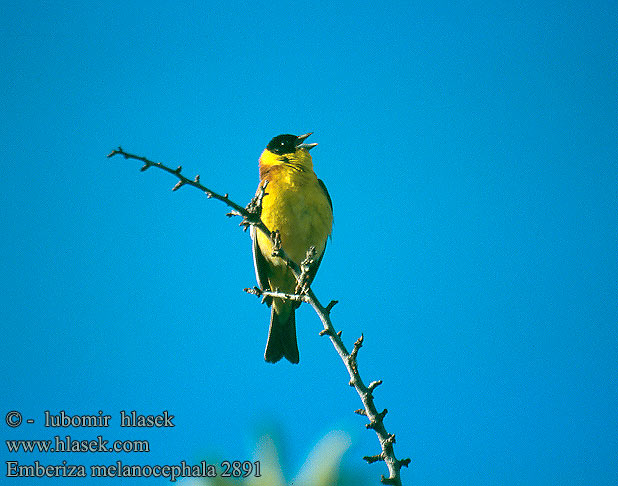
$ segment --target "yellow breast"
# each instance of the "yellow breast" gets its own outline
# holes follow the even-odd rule
[[[327,237],[331,234],[333,217],[329,201],[316,176],[312,170],[303,170],[280,165],[270,170],[266,177],[269,181],[262,203],[262,220],[271,231],[279,230],[281,236],[283,249],[297,263],[303,260],[309,247],[316,246],[317,255],[321,255],[325,248]],[[271,255],[272,247],[269,240],[264,234],[258,233],[258,242],[264,256],[268,260],[277,265],[283,264],[279,259],[273,259]]]

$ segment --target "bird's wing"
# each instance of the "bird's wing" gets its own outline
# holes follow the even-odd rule
[[[263,256],[258,244],[257,234],[257,230],[252,226],[250,230],[251,234],[253,259],[257,283],[262,290],[270,290],[268,279],[268,264]],[[269,306],[270,302],[268,302]]]
[[[318,179],[318,182],[320,186],[324,192],[327,198],[331,208],[331,212],[333,210],[333,206],[331,198],[326,187],[324,183],[321,179]]]
[[[315,262],[308,277],[308,282],[309,284],[314,280],[315,276],[323,258],[326,248],[326,244],[328,240],[325,243],[324,249]],[[318,179],[318,182],[326,197],[328,201],[332,212],[333,208],[332,200],[324,183],[321,179]]]

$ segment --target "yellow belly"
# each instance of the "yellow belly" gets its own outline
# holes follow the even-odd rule
[[[315,246],[318,256],[322,254],[326,245],[326,241],[332,230],[332,211],[327,197],[314,174],[293,174],[269,182],[267,193],[262,202],[262,220],[271,231],[277,230],[281,233],[282,246],[286,253],[298,264],[303,260],[309,247]],[[260,249],[265,259],[275,266],[269,279],[272,289],[278,288],[282,291],[289,292],[294,290],[295,283],[290,273],[281,259],[272,257],[272,246],[268,238],[259,231],[257,236]]]

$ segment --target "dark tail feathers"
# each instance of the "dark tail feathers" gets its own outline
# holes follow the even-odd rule
[[[295,318],[295,311],[292,307],[287,322],[284,323],[280,322],[280,318],[273,305],[271,309],[271,320],[267,343],[264,357],[266,362],[275,363],[284,357],[293,364],[299,363],[299,353],[297,344]]]

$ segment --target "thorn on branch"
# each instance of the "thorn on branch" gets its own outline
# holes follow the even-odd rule
[[[107,155],[107,158],[110,158],[114,156],[119,154],[123,155],[125,159],[128,159],[129,157],[123,150],[121,146],[119,146],[118,149],[116,149],[111,152]]]
[[[176,183],[177,184],[173,187],[172,191],[176,191],[186,183],[181,180]]]
[[[325,309],[325,313],[328,314],[330,314],[330,312],[332,309],[338,302],[337,300],[331,300],[330,302]]]
[[[180,174],[182,169],[182,166],[178,166],[175,170],[174,172],[177,174]]]
[[[316,254],[316,250],[315,246],[312,246],[307,250],[305,259],[301,262],[301,268],[306,267],[310,267],[314,262]]]
[[[194,182],[198,184],[200,183],[200,176],[198,173],[195,177]]]
[[[348,357],[348,360],[351,365],[355,370],[356,368],[356,363],[357,355],[359,350],[362,346],[364,338],[362,334],[361,335],[358,339],[357,339],[355,343],[352,351]]]
[[[395,478],[387,478],[383,475],[381,475],[381,480],[382,484],[391,485],[395,485],[399,484],[399,480],[398,482]]]
[[[260,288],[254,286],[253,288],[244,288],[243,291],[249,294],[255,295],[258,297],[262,296],[263,292]]]
[[[358,409],[353,412],[359,415],[366,416],[367,416],[367,412],[363,409]]]
[[[376,427],[384,422],[384,417],[388,412],[388,410],[384,409],[383,411],[377,414],[375,419],[364,426],[368,428],[369,429],[375,429]]]
[[[342,332],[341,330],[337,332],[337,336],[340,338],[341,338]]]
[[[267,194],[265,192],[266,182],[260,190],[259,193],[254,196],[245,208],[249,213],[259,216],[261,212],[262,202],[263,196]]]
[[[261,207],[263,197],[269,193],[266,193],[266,189],[269,183],[269,182],[266,178],[263,183],[259,193],[258,194],[257,202]]]
[[[253,224],[261,222],[262,201],[263,197],[267,194],[265,191],[268,181],[266,180],[256,195],[250,201],[245,208],[248,214],[242,215],[243,219],[239,225],[244,226],[244,232]]]
[[[275,257],[279,256],[282,245],[281,236],[279,230],[275,230],[275,231],[271,233],[271,239],[273,243],[272,248],[272,256]]]
[[[320,337],[321,336],[327,335],[331,336],[331,330],[329,329],[324,329],[319,332]]]
[[[296,289],[296,293],[303,293],[307,291],[307,281],[313,264],[316,251],[314,246],[312,246],[307,250],[305,258],[301,261],[299,266],[301,270],[300,278],[297,281]]]
[[[389,412],[385,408],[382,412],[377,414],[375,420],[371,420],[366,426],[367,429],[375,429],[378,425],[383,423],[384,416]]]
[[[119,149],[115,149],[110,152],[110,153],[105,157],[110,158],[122,152],[122,148],[120,147],[117,148]]]
[[[365,456],[362,458],[370,464],[371,464],[378,461],[382,461],[384,460],[384,456],[383,453],[378,454],[373,456]]]
[[[312,246],[307,250],[305,259],[300,263],[301,274],[297,280],[297,284],[295,289],[295,293],[300,294],[306,293],[308,289],[308,281],[311,270],[314,263],[315,262],[316,250],[315,246]]]

